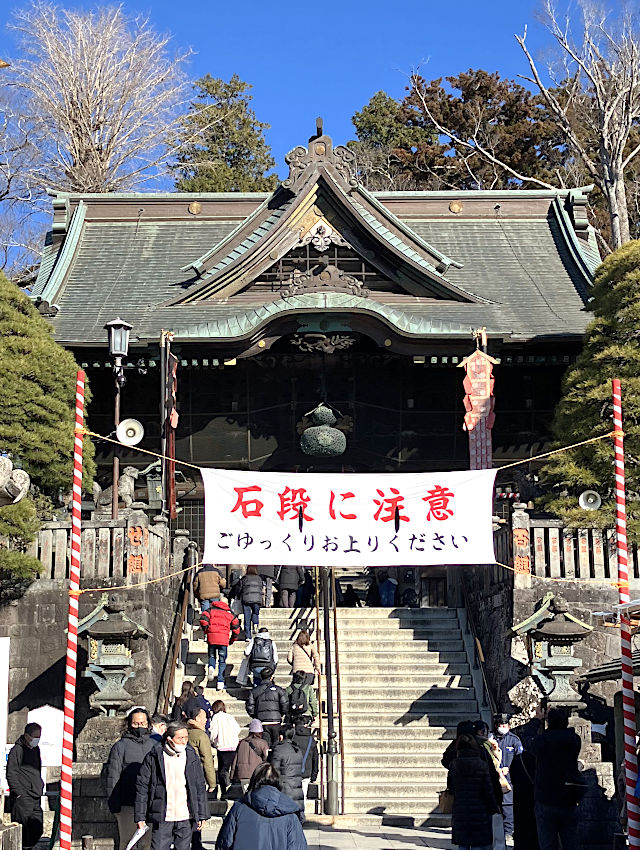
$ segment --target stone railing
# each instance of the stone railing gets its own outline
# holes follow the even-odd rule
[[[83,521],[81,532],[81,572],[83,583],[89,580],[104,580],[115,579],[134,584],[166,574],[172,562],[181,565],[183,552],[188,542],[188,532],[179,530],[174,533],[173,552],[170,542],[170,533],[166,520],[156,516],[150,521],[144,510],[132,510],[127,517],[116,520],[98,519]],[[70,560],[71,521],[44,522],[28,551],[42,562],[41,580],[63,580],[69,578]]]
[[[561,520],[531,517],[524,507],[516,505],[512,517],[511,528],[502,526],[496,533],[496,558],[514,568],[517,577],[535,576],[540,578],[591,579],[606,581],[617,578],[616,534],[614,530],[582,529],[565,528]],[[629,577],[631,581],[638,580],[640,576],[637,544],[629,544]],[[505,532],[512,537],[505,548],[504,542]],[[500,554],[510,554],[510,560],[502,560]]]

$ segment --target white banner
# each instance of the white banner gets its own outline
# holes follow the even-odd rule
[[[365,566],[485,564],[495,562],[492,525],[493,486],[496,470],[430,473],[383,474],[297,473],[251,472],[201,468],[205,489],[205,563],[360,567]]]

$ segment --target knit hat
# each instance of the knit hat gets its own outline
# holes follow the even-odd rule
[[[263,732],[263,725],[259,719],[252,719],[249,725],[249,733],[259,733]]]

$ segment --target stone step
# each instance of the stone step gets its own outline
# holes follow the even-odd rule
[[[353,812],[332,818],[326,821],[338,830],[350,830],[362,828],[362,832],[377,834],[382,826],[413,828],[449,829],[451,825],[451,816],[442,814],[436,811],[431,813],[397,814],[386,813],[382,816],[364,813],[357,813]],[[309,829],[313,828],[312,824],[313,816],[308,816]],[[326,816],[315,816],[316,819],[328,817]],[[424,842],[429,843],[425,836]]]
[[[340,653],[341,673],[343,664],[356,663],[362,668],[362,664],[368,662],[373,663],[377,666],[385,665],[384,669],[393,672],[398,664],[427,666],[437,664],[459,663],[468,664],[467,654],[460,648],[454,649],[429,650],[425,647],[414,649],[414,644],[405,650],[399,651],[393,648],[377,647],[369,644],[358,647],[350,647],[347,653],[341,646]],[[336,655],[332,650],[332,660]]]
[[[368,737],[362,730],[345,730],[345,757],[357,759],[361,758],[366,759],[373,757],[393,758],[397,755],[418,755],[422,757],[437,758],[438,763],[448,745],[453,738],[455,730],[451,730],[448,740],[437,737],[424,737],[424,731],[421,727],[413,731],[409,728],[404,729],[399,727],[395,738],[392,734],[394,730],[384,730],[391,733],[388,737],[377,737],[375,730],[371,730]],[[356,731],[362,732],[362,736],[355,737],[352,733]]]
[[[455,700],[465,700],[470,699],[475,700],[475,691],[472,686],[467,688],[453,687],[446,687],[442,685],[442,679],[434,678],[434,682],[430,683],[421,678],[417,684],[394,687],[388,686],[387,692],[382,692],[380,688],[373,687],[365,680],[362,687],[342,687],[341,692],[343,706],[349,704],[355,700],[369,701],[374,700],[388,701],[390,693],[394,702],[400,701],[411,702],[425,695],[428,699]]]
[[[392,811],[406,802],[411,802],[417,809],[419,804],[422,811],[428,810],[430,805],[435,809],[438,805],[438,793],[446,787],[446,777],[430,782],[425,782],[424,779],[416,780],[416,784],[409,782],[394,782],[391,775],[386,783],[378,782],[345,782],[344,790],[345,802],[345,808],[357,805],[361,799],[374,798],[378,805]]]
[[[376,631],[380,629],[387,631],[408,631],[428,628],[436,630],[460,630],[459,621],[455,618],[442,618],[410,617],[399,619],[386,619],[381,617],[371,618],[363,618],[356,615],[339,615],[338,620],[339,636],[344,631],[349,631],[359,629],[365,629],[369,631]],[[331,622],[331,634],[333,634],[333,622]],[[321,624],[320,633],[323,634],[323,624]]]
[[[386,673],[386,666],[373,660],[365,663],[345,662],[341,660],[340,664],[341,674],[341,683],[344,691],[349,681],[363,682],[368,686],[389,689],[401,688],[415,679],[424,690],[431,685],[439,687],[471,687],[472,681],[466,664],[440,664],[436,662],[407,662],[399,661]],[[197,684],[201,684],[205,674],[207,665],[204,660],[188,663],[185,669],[186,678],[195,679]],[[229,663],[224,678],[232,692],[241,688],[234,682],[239,668],[239,663],[234,665]],[[279,664],[275,676],[277,683],[285,687],[289,684],[291,675],[289,666]],[[326,679],[323,674],[323,691]],[[334,673],[333,682],[335,687],[336,678]]]
[[[394,773],[401,769],[402,778],[409,778],[413,771],[422,775],[429,774],[446,774],[446,770],[441,765],[442,752],[425,753],[407,752],[403,753],[369,754],[363,754],[359,747],[357,753],[351,752],[345,747],[344,759],[345,765],[345,775],[349,774],[349,778],[357,778],[367,771],[375,776],[383,777],[389,772]]]
[[[339,641],[340,654],[355,651],[374,651],[382,653],[403,653],[419,654],[424,652],[455,651],[461,651],[464,647],[462,639],[458,633],[450,638],[443,638],[431,636],[422,640],[401,633],[388,639],[386,635],[357,636],[345,638]],[[331,650],[335,652],[335,647],[332,643]]]
[[[424,798],[436,794],[447,786],[447,771],[442,767],[438,770],[430,771],[420,767],[412,769],[403,767],[396,770],[381,771],[377,773],[372,772],[371,767],[360,770],[353,768],[345,768],[344,777],[345,796],[353,797],[366,796],[374,791],[386,800],[395,800],[416,796]]]
[[[418,678],[430,676],[469,675],[469,666],[467,662],[465,653],[453,653],[454,656],[459,656],[459,660],[440,661],[426,654],[415,660],[408,660],[402,655],[387,668],[382,668],[376,665],[374,669],[378,671],[380,678],[391,681],[398,676],[402,677],[405,682],[411,680],[414,676]],[[344,684],[346,675],[358,675],[357,681],[364,680],[367,668],[361,663],[341,655],[340,660],[341,676]]]
[[[403,716],[420,718],[427,713],[431,718],[443,715],[467,715],[477,713],[477,705],[475,700],[455,701],[457,700],[427,699],[411,701],[388,699],[343,703],[343,717],[346,719],[364,714],[374,715],[378,718],[392,722]]]
[[[377,619],[409,619],[413,618],[422,619],[457,619],[457,610],[453,608],[384,608],[376,607],[344,608],[338,607],[338,618]]]
[[[375,712],[365,708],[360,712],[350,712],[343,715],[343,728],[358,727],[364,727],[384,729],[388,729],[393,727],[404,728],[408,726],[433,727],[439,728],[443,727],[454,728],[461,719],[475,720],[479,717],[478,712],[468,710],[463,713],[458,712],[447,714],[442,711],[429,710],[429,714],[416,713],[408,713],[402,716],[392,712],[387,713]]]
[[[465,690],[473,687],[472,677],[467,674],[450,674],[442,672],[435,672],[425,673],[421,670],[420,674],[416,676],[415,671],[408,671],[404,674],[399,675],[395,673],[387,675],[380,674],[371,679],[367,676],[362,675],[362,687],[364,688],[384,686],[390,690],[403,693],[413,691],[417,694],[423,692],[430,687]],[[344,696],[359,693],[360,689],[351,677],[357,670],[344,671],[341,663],[342,692]],[[411,683],[415,676],[415,684]],[[346,686],[345,682],[350,682]]]
[[[363,644],[382,648],[393,647],[398,651],[414,649],[421,652],[431,649],[447,648],[446,644],[459,645],[462,641],[462,634],[456,630],[423,630],[416,632],[409,630],[395,630],[387,632],[379,630],[369,633],[357,629],[339,636],[338,644],[341,654],[345,648],[354,644]],[[325,651],[325,646],[322,642],[320,652],[324,657]],[[332,639],[331,646],[332,653],[336,645]],[[451,646],[452,650],[459,647]],[[280,654],[280,644],[278,650]]]
[[[345,801],[345,815],[356,813],[376,814],[384,817],[384,823],[388,824],[393,816],[408,815],[413,815],[415,819],[420,818],[426,821],[434,814],[441,814],[437,811],[438,799],[437,793],[434,791],[433,795],[426,796],[421,794],[420,796],[410,795],[403,799],[397,799],[381,802],[380,796],[373,795],[363,796],[350,796]]]

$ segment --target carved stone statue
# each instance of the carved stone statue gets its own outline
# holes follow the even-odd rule
[[[0,507],[18,502],[27,494],[30,484],[30,479],[28,474],[24,470],[14,468],[12,461],[8,456],[4,455],[0,457]]]
[[[118,487],[119,497],[126,507],[130,508],[134,500],[135,483],[140,474],[138,469],[130,466],[125,467],[118,480]],[[97,507],[106,507],[112,505],[112,499],[113,487],[109,486],[103,490],[97,482],[94,482],[93,487],[94,500]]]

